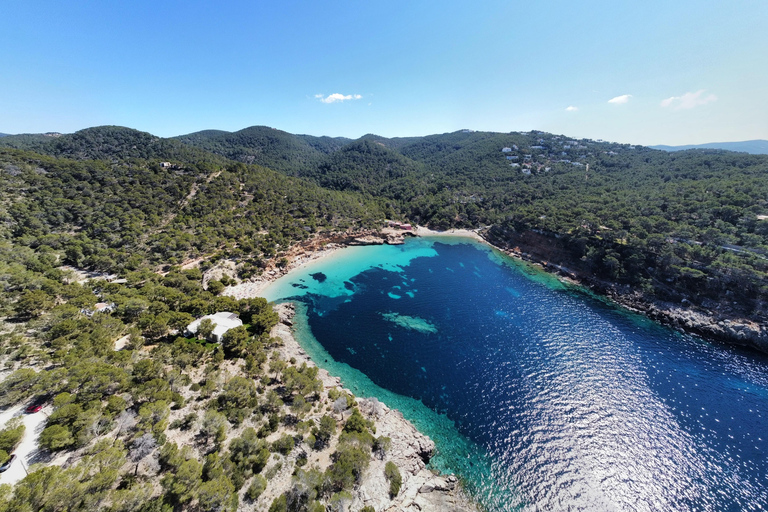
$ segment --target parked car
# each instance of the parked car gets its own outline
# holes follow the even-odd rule
[[[46,402],[46,398],[44,397],[38,396],[32,403],[25,408],[25,413],[30,414],[38,412],[42,409]]]
[[[10,468],[16,457],[16,455],[11,455],[10,457],[4,464],[0,465],[0,473],[4,472]]]

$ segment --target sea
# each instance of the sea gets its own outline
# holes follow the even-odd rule
[[[469,493],[489,511],[529,510],[650,511],[743,511],[768,509],[768,356],[757,352],[712,342],[671,330],[467,237],[439,236],[408,239],[405,244],[346,248],[289,273],[263,291],[269,301],[297,303],[295,330],[298,341],[318,365],[340,378],[357,396],[374,397],[399,410],[437,445],[436,455],[429,464],[434,470],[458,474]]]

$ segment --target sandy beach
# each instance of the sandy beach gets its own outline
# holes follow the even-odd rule
[[[440,236],[459,236],[471,238],[487,244],[488,242],[478,234],[477,230],[459,229],[452,229],[444,231],[437,231],[421,226],[417,226],[414,230],[414,234],[421,237]]]
[[[259,297],[265,288],[279,278],[295,270],[327,257],[348,246],[382,243],[395,237],[412,236],[424,237],[455,236],[467,237],[488,244],[475,230],[459,229],[453,229],[445,231],[437,231],[421,226],[415,226],[413,231],[405,231],[388,228],[382,229],[379,234],[373,231],[336,235],[326,238],[320,237],[311,241],[293,246],[287,251],[285,256],[289,262],[287,266],[280,268],[272,262],[260,276],[226,287],[222,294],[237,299],[241,299]]]
[[[222,294],[237,299],[241,299],[259,297],[264,289],[274,281],[294,270],[304,267],[310,263],[327,257],[346,246],[334,243],[330,243],[320,250],[309,252],[304,251],[301,255],[289,260],[289,264],[283,268],[274,267],[266,270],[261,276],[230,286],[226,287]]]

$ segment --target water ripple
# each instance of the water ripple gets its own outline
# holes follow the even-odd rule
[[[400,395],[413,397],[435,411],[446,414],[460,432],[437,438],[444,467],[460,473],[489,509],[654,511],[661,510],[765,510],[768,506],[768,429],[764,417],[768,412],[768,357],[674,333],[645,319],[607,305],[473,244],[423,244],[416,246],[423,258],[397,252],[398,266],[380,266],[374,249],[366,263],[360,252],[355,252],[357,275],[344,274],[355,290],[344,303],[330,299],[320,289],[300,291],[308,305],[309,323],[316,337],[334,358],[362,371],[376,384]],[[491,464],[474,466],[474,449],[486,452]],[[413,329],[412,323],[394,322],[386,319],[416,319],[431,329]],[[395,283],[401,300],[387,298]],[[333,270],[319,269],[330,278],[323,285],[333,282]]]

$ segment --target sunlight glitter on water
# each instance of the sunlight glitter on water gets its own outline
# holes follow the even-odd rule
[[[710,343],[664,329],[646,319],[614,307],[476,243],[433,239],[410,242],[398,248],[367,247],[351,252],[349,262],[340,250],[337,261],[311,268],[327,277],[321,282],[307,275],[289,274],[270,298],[295,298],[306,303],[305,342],[319,347],[318,361],[364,395],[372,395],[397,408],[436,441],[440,454],[433,462],[439,469],[459,473],[489,510],[760,510],[768,506],[768,429],[762,417],[768,409],[768,357]],[[387,295],[395,290],[400,299],[394,300]]]

